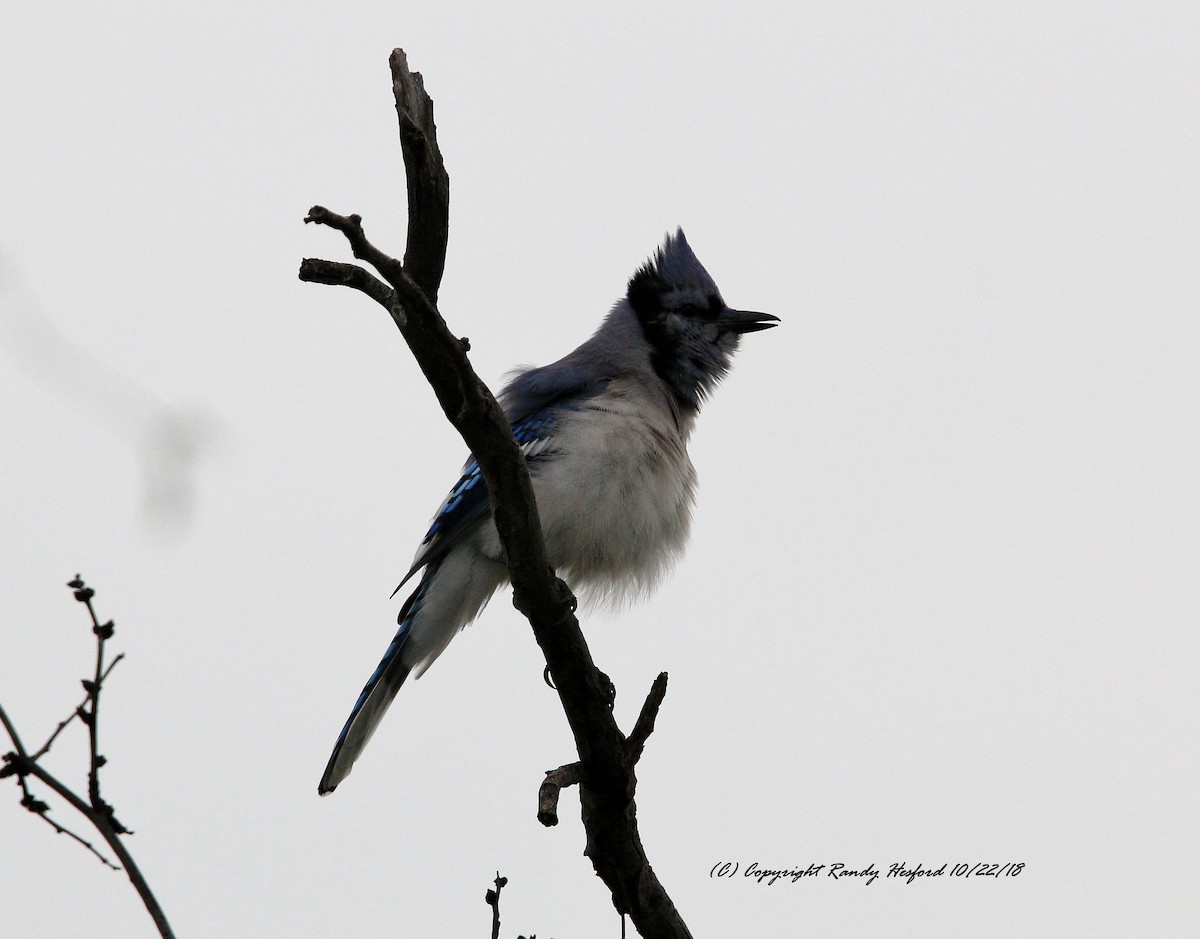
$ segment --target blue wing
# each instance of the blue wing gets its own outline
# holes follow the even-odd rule
[[[476,460],[472,457],[467,462],[459,479],[438,510],[420,546],[410,569],[393,593],[397,592],[422,567],[436,563],[446,556],[455,546],[474,531],[490,513],[490,503],[485,482]],[[551,456],[554,427],[557,421],[556,413],[552,410],[539,412],[512,425],[514,437],[524,453],[532,473],[538,460]]]
[[[536,475],[540,462],[553,457],[555,428],[561,413],[600,393],[608,385],[609,377],[597,375],[595,368],[587,370],[556,363],[556,366],[530,369],[516,376],[501,392],[500,399],[510,420],[514,437],[524,453],[531,475]],[[459,479],[438,510],[417,552],[411,567],[393,593],[398,592],[418,570],[441,560],[489,516],[490,504],[485,482],[476,460],[472,457],[466,463]]]
[[[553,365],[530,369],[515,376],[501,392],[500,399],[510,420],[515,425],[536,415],[569,408],[604,391],[611,379],[610,369],[599,367],[593,362],[585,364],[571,363],[574,353]]]

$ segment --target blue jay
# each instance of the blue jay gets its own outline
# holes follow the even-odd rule
[[[685,447],[701,403],[730,366],[740,335],[774,326],[777,316],[729,309],[680,229],[629,279],[626,296],[617,302],[591,338],[556,363],[518,372],[498,396],[528,464],[550,562],[572,589],[586,588],[593,598],[613,601],[646,593],[683,550],[689,527],[696,475]],[[417,588],[401,607],[395,636],[355,704],[335,746],[318,788],[324,796],[347,776],[406,678],[420,676],[508,578],[504,555],[490,513],[489,497],[477,463],[472,458],[435,516],[400,587],[423,569]]]

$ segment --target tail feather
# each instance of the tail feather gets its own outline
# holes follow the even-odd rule
[[[318,787],[319,794],[323,796],[333,792],[337,786],[350,772],[353,765],[367,744],[413,667],[403,661],[401,655],[408,642],[414,622],[422,607],[436,571],[434,567],[427,570],[418,588],[406,601],[398,616],[399,627],[386,652],[360,694],[338,738]]]
[[[427,566],[419,585],[403,606],[398,617],[399,627],[384,656],[364,687],[339,736],[318,788],[320,795],[331,793],[350,772],[407,677],[418,678],[444,650],[459,630],[476,617],[489,598],[506,578],[507,570],[503,564],[479,553],[473,546],[463,546]]]

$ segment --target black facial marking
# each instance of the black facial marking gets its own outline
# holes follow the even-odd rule
[[[627,289],[627,298],[640,318],[643,319],[662,309],[662,298],[669,288],[647,264],[639,269],[629,281]]]

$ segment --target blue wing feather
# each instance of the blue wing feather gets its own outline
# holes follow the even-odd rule
[[[490,503],[485,482],[476,460],[472,457],[464,466],[461,477],[452,489],[437,512],[418,550],[412,566],[395,590],[393,595],[420,569],[445,557],[455,546],[476,529],[490,513]],[[524,452],[532,473],[539,460],[549,456],[551,450],[550,443],[557,417],[554,411],[541,411],[513,425],[512,429],[515,439]]]
[[[552,367],[532,368],[514,377],[501,393],[500,398],[510,422],[515,439],[525,454],[531,475],[536,475],[539,463],[553,456],[552,441],[556,424],[561,413],[602,392],[611,380],[605,375],[597,375],[595,368],[574,367],[561,360]],[[490,514],[490,502],[480,468],[472,456],[466,463],[459,479],[437,512],[417,552],[411,567],[393,593],[398,592],[422,567],[437,562],[479,526]]]
[[[569,356],[553,365],[530,369],[515,376],[501,392],[500,399],[510,420],[514,425],[537,414],[562,409],[600,394],[608,385],[610,378],[606,373],[598,373],[595,362],[584,365],[571,364]]]

